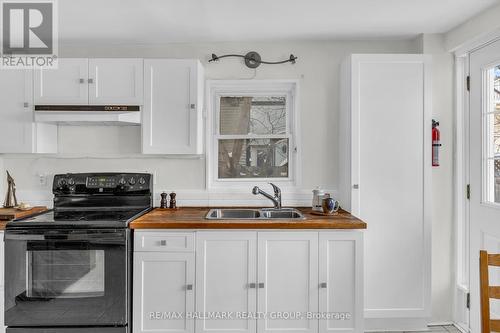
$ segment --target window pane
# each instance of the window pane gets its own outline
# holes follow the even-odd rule
[[[56,251],[48,250],[38,250],[36,251],[28,251],[28,263],[27,296],[41,298],[62,298],[93,297],[104,296],[104,250],[60,250]]]
[[[484,161],[484,171],[486,184],[483,184],[486,195],[485,201],[497,203],[500,203],[500,114],[500,66],[494,66],[486,71],[485,81],[485,87],[487,88],[483,106],[483,133]]]
[[[273,97],[221,97],[220,104],[220,135],[271,134],[286,134],[286,97],[282,96],[275,96]]]
[[[227,178],[284,178],[288,177],[289,144],[288,139],[238,139],[234,140],[219,140],[219,154],[218,175],[220,179]]]

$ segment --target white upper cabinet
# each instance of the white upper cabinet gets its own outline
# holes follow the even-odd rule
[[[258,232],[258,312],[265,313],[316,313],[318,309],[318,232],[303,232],[299,233],[289,232]],[[280,332],[314,333],[318,332],[318,319],[308,319],[306,316],[296,319],[264,318],[258,321],[257,333]]]
[[[61,58],[57,69],[35,69],[35,105],[143,105],[143,59],[111,58],[88,59],[84,58]]]
[[[365,236],[365,307],[366,329],[375,330],[390,327],[395,330],[421,329],[425,327],[426,319],[430,315],[431,285],[431,204],[431,138],[430,59],[423,55],[366,55],[352,55],[344,65],[341,123],[341,158],[343,170],[340,179],[347,181],[340,187],[341,205],[368,224],[369,229]]]
[[[99,58],[97,59],[89,59],[89,104],[100,105],[118,104],[137,105],[142,105],[143,101],[143,59],[121,59]]]
[[[33,121],[33,106],[32,102],[33,98],[33,72],[20,70],[3,70],[0,76],[0,85],[2,89],[0,96],[0,134],[0,153],[57,153],[57,126],[46,124],[35,124]]]
[[[58,59],[58,69],[35,69],[35,83],[34,85],[35,95],[34,105],[48,105],[52,104],[71,105],[81,105],[88,104],[88,59],[84,58],[74,58],[72,59]]]
[[[142,141],[143,153],[148,154],[202,154],[202,121],[203,99],[203,83],[204,75],[201,63],[197,60],[165,59],[144,59],[145,97],[143,114]]]

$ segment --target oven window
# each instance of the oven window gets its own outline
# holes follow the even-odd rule
[[[104,250],[35,250],[33,251],[27,251],[27,290],[27,296],[35,298],[64,298],[95,297],[104,296],[104,279],[105,257]]]

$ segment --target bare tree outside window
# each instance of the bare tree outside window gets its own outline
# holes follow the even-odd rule
[[[287,109],[285,96],[254,97],[240,96],[220,97],[219,122],[218,163],[218,178],[287,178],[289,173],[289,140],[287,134]]]
[[[493,160],[494,166],[495,192],[495,196],[494,201],[500,204],[500,66],[496,66],[493,70],[494,82],[493,94],[495,103],[493,113],[489,116],[494,119],[490,119],[493,123],[493,144],[494,156]]]

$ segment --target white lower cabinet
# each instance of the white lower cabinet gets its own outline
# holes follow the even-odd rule
[[[318,319],[308,319],[305,314],[318,312],[318,232],[259,232],[258,239],[258,311],[268,315],[257,322],[259,333],[285,331],[291,331],[299,333],[309,333],[318,332]],[[298,313],[302,314],[294,318]]]
[[[323,333],[328,332],[360,332],[364,322],[363,307],[363,248],[362,233],[344,232],[320,232],[319,237],[319,313],[333,313],[338,316],[319,321],[319,332]]]
[[[197,237],[196,255],[197,259],[197,290],[196,305],[197,311],[204,313],[212,312],[229,313],[255,313],[257,309],[257,232],[248,232],[228,231],[226,232],[198,232]],[[197,333],[223,331],[229,333],[255,333],[256,327],[256,320],[252,318],[233,318],[229,320],[221,318],[200,318],[197,322],[196,329]]]
[[[4,242],[4,231],[0,231],[0,333],[6,332],[6,328],[4,324],[4,255],[5,251]]]
[[[155,332],[188,333],[194,332],[194,321],[185,316],[189,313],[194,313],[195,254],[191,252],[166,252],[142,252],[138,251],[134,252],[133,293],[133,332]],[[160,247],[165,242],[159,240]]]
[[[133,332],[225,332],[229,333],[298,332],[314,333],[331,331],[361,333],[363,329],[363,267],[362,232],[358,231],[199,231],[189,232],[185,230],[173,231],[152,230],[135,232]],[[185,239],[185,246],[171,246],[174,240]],[[181,318],[174,318],[176,314],[181,314]]]

